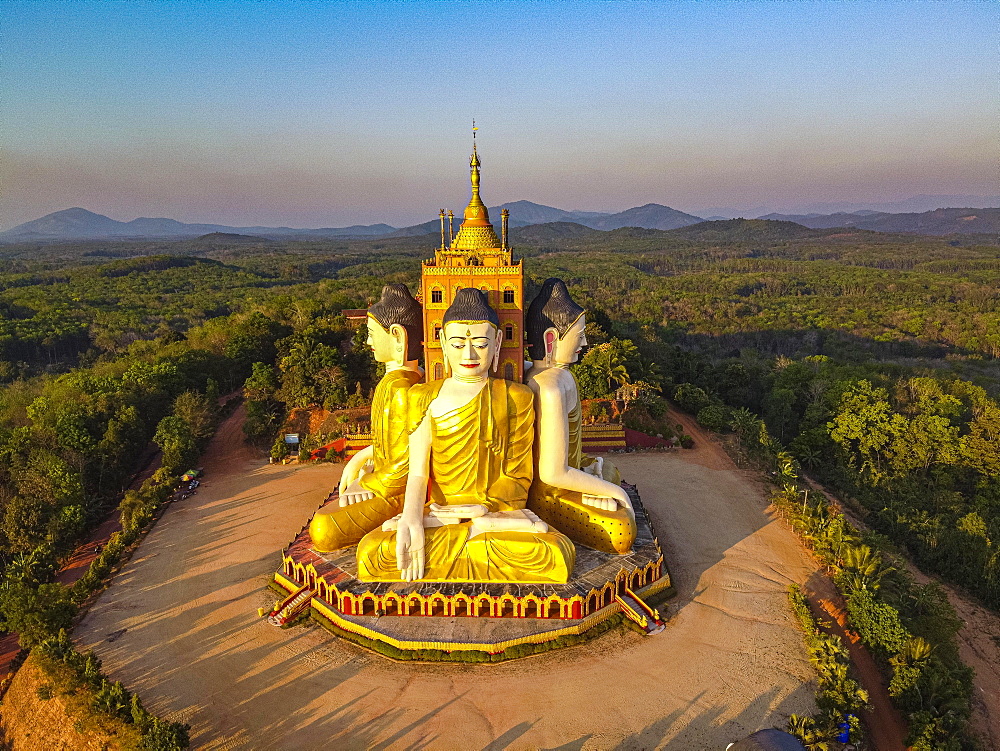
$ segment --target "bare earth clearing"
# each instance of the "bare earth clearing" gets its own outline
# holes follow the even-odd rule
[[[280,630],[257,618],[256,608],[274,601],[263,589],[279,561],[278,551],[303,525],[337,479],[341,465],[268,466],[241,445],[239,411],[222,426],[205,459],[206,479],[198,494],[169,510],[75,632],[79,644],[96,649],[108,673],[139,693],[152,710],[191,723],[194,747],[216,749],[421,749],[718,749],[758,728],[784,724],[788,714],[813,712],[813,677],[800,634],[786,603],[786,585],[808,580],[816,567],[789,530],[768,516],[760,489],[713,444],[703,441],[696,450],[677,453],[614,456],[626,480],[636,483],[663,543],[679,594],[668,607],[669,627],[655,638],[621,630],[574,649],[494,666],[400,665],[335,640],[316,628]]]

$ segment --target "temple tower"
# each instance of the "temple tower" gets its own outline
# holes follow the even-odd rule
[[[424,321],[424,364],[426,381],[440,380],[446,376],[441,343],[441,320],[458,290],[467,287],[474,287],[488,294],[490,305],[497,311],[504,336],[497,376],[518,382],[522,382],[524,359],[524,281],[522,260],[514,262],[507,240],[508,211],[502,211],[502,236],[498,238],[480,195],[480,163],[474,139],[470,163],[472,196],[457,234],[454,234],[452,213],[441,210],[441,244],[434,257],[422,263],[421,287]]]

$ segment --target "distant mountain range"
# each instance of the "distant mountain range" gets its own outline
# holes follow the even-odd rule
[[[512,228],[557,222],[568,222],[599,230],[610,230],[628,226],[633,226],[651,229],[674,229],[703,221],[701,217],[688,214],[657,204],[649,204],[613,214],[596,212],[568,211],[523,200],[488,208],[492,222],[499,228],[500,212],[507,208],[511,213],[509,225]],[[440,233],[440,219],[397,230],[390,235],[398,237]],[[462,219],[460,212],[456,218],[456,228]]]
[[[361,225],[338,228],[299,229],[286,227],[236,227],[208,224],[188,224],[165,218],[140,218],[124,223],[79,207],[56,212],[0,233],[0,242],[15,242],[105,239],[189,238],[212,234],[255,236],[270,239],[366,239],[436,235],[441,231],[438,219],[398,230],[387,224]],[[909,213],[893,213],[864,210],[826,214],[765,214],[757,219],[791,222],[812,229],[846,227],[890,233],[910,233],[931,235],[1000,233],[1000,208],[937,208],[929,211]],[[501,209],[511,210],[510,229],[553,224],[568,225],[559,231],[576,232],[575,226],[605,231],[629,227],[662,230],[672,230],[699,224],[706,219],[653,203],[616,213],[569,211],[525,201],[517,201],[490,208],[491,218],[498,229]],[[708,221],[723,220],[723,215],[712,215]],[[455,226],[462,220],[459,213]]]
[[[922,213],[941,208],[956,207],[987,208],[1000,206],[1000,196],[923,194],[899,201],[891,202],[826,202],[810,204],[796,207],[792,210],[779,211],[763,205],[751,208],[713,207],[700,210],[699,214],[709,219],[752,218],[760,218],[769,214],[816,216],[843,213],[860,213],[864,211],[879,213]]]
[[[223,233],[249,235],[260,235],[273,238],[319,238],[340,237],[363,238],[386,235],[396,229],[385,224],[339,228],[299,229],[284,227],[234,227],[210,224],[188,224],[166,218],[139,218],[125,223],[81,208],[72,208],[49,214],[39,219],[19,225],[0,234],[0,240],[10,241],[98,239],[143,239],[148,238],[195,237],[212,233]]]
[[[759,219],[793,222],[814,229],[846,227],[889,233],[912,233],[930,235],[969,234],[991,234],[1000,232],[1000,208],[945,208],[919,213],[887,213],[868,211],[861,211],[853,213],[836,213],[828,215],[796,215],[768,214]]]

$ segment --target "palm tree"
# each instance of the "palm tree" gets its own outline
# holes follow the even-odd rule
[[[803,446],[797,450],[797,457],[800,463],[810,469],[814,469],[820,465],[822,458],[821,452],[816,448],[809,446]]]
[[[606,352],[606,374],[608,381],[609,392],[613,390],[613,383],[617,382],[620,386],[624,386],[630,382],[630,376],[622,359],[616,352],[609,348]]]
[[[745,439],[759,430],[760,420],[757,415],[745,407],[743,407],[732,412],[730,422],[730,427],[739,435],[741,439]]]
[[[913,637],[906,642],[900,653],[908,660],[912,662],[922,662],[929,658],[934,648],[930,643],[921,637]]]
[[[639,361],[641,371],[645,377],[642,379],[658,389],[663,384],[663,374],[659,364],[653,359],[640,356]]]
[[[808,751],[829,751],[830,747],[828,741],[822,737],[822,733],[816,726],[816,722],[811,717],[792,714],[789,718],[787,726],[788,732],[797,737]]]
[[[880,554],[874,551],[866,545],[848,547],[843,553],[843,570],[850,589],[868,589],[877,590],[883,577],[896,569],[884,564]]]

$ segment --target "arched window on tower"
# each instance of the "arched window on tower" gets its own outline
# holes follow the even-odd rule
[[[441,326],[438,324],[434,324],[434,340],[439,342],[441,333]]]
[[[443,293],[441,289],[433,289],[431,293],[431,303],[443,303]]]
[[[504,378],[507,380],[514,380],[515,375],[514,370],[514,365],[509,362],[504,365]]]
[[[433,369],[434,375],[435,380],[441,380],[443,377],[443,364],[440,362],[436,362]]]
[[[506,304],[515,304],[515,291],[512,289],[505,289],[503,292],[503,302]]]
[[[508,341],[514,341],[514,328],[513,324],[507,323],[504,329],[504,338]]]

